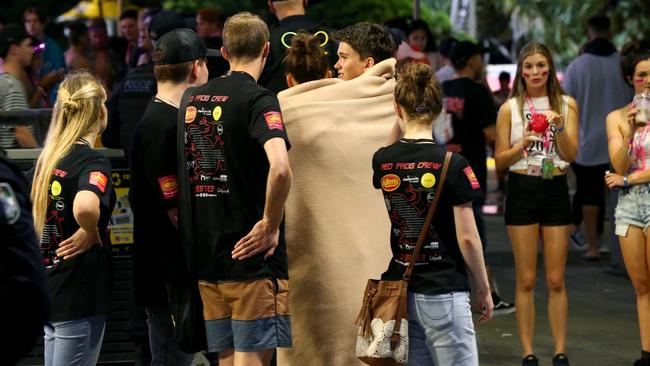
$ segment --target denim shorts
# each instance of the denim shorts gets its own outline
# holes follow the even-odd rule
[[[232,348],[238,352],[253,352],[283,347],[291,347],[292,343],[289,304],[289,288],[288,280],[260,279],[248,281],[212,283],[200,281],[199,288],[203,304],[203,309],[208,347],[208,352],[222,352]]]
[[[629,226],[637,226],[645,231],[650,225],[650,184],[639,184],[620,191],[618,201],[615,212],[615,234],[622,237],[626,237]]]
[[[408,292],[409,349],[408,366],[444,366],[448,365],[461,366],[479,366],[476,338],[470,306],[469,292],[455,292],[437,295],[430,295]]]

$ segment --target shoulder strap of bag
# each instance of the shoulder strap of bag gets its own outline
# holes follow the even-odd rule
[[[443,189],[452,154],[451,152],[447,152],[445,158],[441,175],[437,190],[433,201],[430,206],[423,226],[408,266],[403,276],[403,280],[409,282],[414,266],[415,261],[420,251],[427,233],[428,231]]]

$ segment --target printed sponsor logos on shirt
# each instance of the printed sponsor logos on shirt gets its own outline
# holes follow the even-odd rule
[[[431,173],[426,173],[422,175],[421,180],[421,185],[425,188],[431,188],[435,185],[436,181],[436,180],[435,176]]]
[[[202,115],[207,116],[212,116],[212,111],[210,109],[204,108],[203,107],[199,109],[196,111]]]
[[[52,174],[58,177],[65,177],[68,173],[68,172],[58,169],[54,169]]]
[[[57,200],[55,203],[55,207],[58,211],[62,211],[65,207],[65,205],[63,201],[61,200]]]
[[[394,174],[388,174],[381,178],[381,186],[383,190],[387,192],[391,192],[395,190],[400,186],[401,182],[400,177]]]
[[[99,171],[94,171],[90,173],[89,182],[91,184],[95,186],[103,193],[105,192],[106,185],[108,180],[106,175]]]
[[[274,130],[278,130],[283,131],[284,129],[282,121],[282,116],[280,112],[272,111],[264,113],[264,117],[266,122],[269,129]]]
[[[195,120],[197,115],[197,111],[196,107],[192,106],[188,106],[186,109],[185,116],[185,123],[191,123]]]
[[[414,176],[408,176],[404,178],[403,179],[404,182],[408,182],[413,184],[417,184],[418,183],[420,179],[418,177]]]
[[[189,97],[189,102],[195,102],[193,101],[202,102],[224,102],[228,100],[230,96],[223,96],[215,95],[204,94],[200,95],[193,95]]]
[[[171,175],[158,178],[159,185],[164,199],[171,199],[176,197],[178,193],[177,186],[177,179],[176,175]]]
[[[475,190],[480,189],[480,185],[470,165],[469,167],[464,168],[463,171],[467,177],[470,183],[471,187]]]
[[[60,195],[62,190],[61,184],[58,181],[54,180],[51,185],[51,194],[56,197]]]
[[[212,112],[212,116],[215,121],[219,121],[220,118],[222,114],[222,109],[220,106],[216,106],[213,110]]]

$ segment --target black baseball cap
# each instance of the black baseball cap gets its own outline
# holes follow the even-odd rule
[[[12,24],[5,27],[0,32],[0,58],[4,58],[8,52],[10,46],[12,45],[19,44],[26,39],[31,38],[29,34],[25,31],[24,27]]]
[[[489,50],[470,41],[459,41],[454,44],[450,51],[449,58],[454,64],[468,60],[475,55],[480,55],[485,53]]]
[[[175,12],[167,10],[162,10],[156,14],[152,19],[149,26],[149,35],[152,40],[155,41],[159,40],[165,34],[173,30],[183,28],[191,28],[181,15]]]
[[[176,29],[167,33],[156,42],[153,57],[155,65],[173,65],[206,57],[207,52],[207,48],[204,41],[199,37],[197,33],[190,29],[184,28]]]

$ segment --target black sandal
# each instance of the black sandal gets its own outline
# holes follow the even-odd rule
[[[530,355],[525,356],[522,361],[522,366],[538,366],[538,361],[537,357],[533,354],[528,354]]]
[[[553,364],[553,366],[570,366],[570,364],[567,356],[563,353],[559,353],[555,355],[552,360]]]

